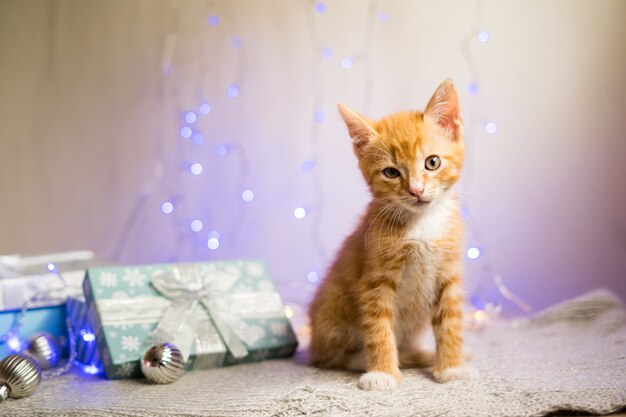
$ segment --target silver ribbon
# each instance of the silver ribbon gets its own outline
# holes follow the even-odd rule
[[[171,271],[153,277],[151,284],[158,292],[172,302],[149,337],[153,343],[169,341],[175,343],[185,355],[186,359],[191,350],[194,340],[201,344],[210,342],[202,340],[207,336],[204,331],[199,331],[197,318],[192,317],[192,313],[200,305],[213,322],[225,345],[233,356],[238,359],[247,356],[248,352],[241,339],[234,330],[230,322],[235,315],[227,302],[226,291],[237,281],[237,275],[225,270],[216,269],[202,276],[195,267],[182,265],[173,267]],[[185,337],[181,330],[186,323],[193,331]]]

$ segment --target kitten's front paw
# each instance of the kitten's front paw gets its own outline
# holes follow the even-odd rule
[[[435,378],[437,382],[443,383],[453,381],[469,380],[474,379],[478,377],[478,372],[474,368],[464,365],[465,366],[454,367],[445,369],[438,371],[433,372]]]
[[[360,378],[358,386],[362,389],[368,391],[374,390],[379,391],[386,392],[394,390],[398,387],[398,379],[394,376],[390,374],[384,372],[378,371],[372,371],[364,374]]]

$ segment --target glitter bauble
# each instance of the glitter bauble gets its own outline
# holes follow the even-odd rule
[[[37,362],[30,356],[19,354],[13,354],[0,361],[0,402],[3,402],[7,397],[16,398],[21,398],[31,395],[37,388],[41,381],[41,370]]]
[[[60,355],[59,346],[54,336],[48,333],[39,333],[30,338],[27,349],[24,353],[33,357],[38,363],[42,369],[46,369],[57,366]]]
[[[141,364],[141,369],[146,378],[152,383],[166,384],[171,383],[179,379],[185,372],[185,361],[179,349],[171,343],[159,343],[151,347],[144,353]]]

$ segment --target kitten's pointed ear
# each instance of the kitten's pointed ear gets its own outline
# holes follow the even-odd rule
[[[460,140],[463,135],[463,122],[460,113],[460,105],[458,95],[455,87],[451,80],[447,79],[440,84],[431,98],[425,110],[424,114],[432,119],[440,126],[449,132],[455,140]]]
[[[376,132],[372,126],[373,122],[367,118],[353,111],[341,103],[338,105],[338,109],[348,128],[349,133],[352,139],[354,150],[358,156],[362,156],[363,147],[376,135]]]

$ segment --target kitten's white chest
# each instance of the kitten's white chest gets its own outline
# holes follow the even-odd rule
[[[441,239],[448,228],[449,223],[456,209],[455,202],[450,199],[443,199],[437,202],[432,206],[427,209],[413,227],[407,231],[406,239],[410,240],[414,240],[418,243],[423,242],[427,243],[433,240]]]
[[[429,208],[411,229],[406,232],[405,239],[415,245],[415,253],[406,266],[401,283],[398,289],[396,299],[398,312],[406,317],[426,314],[434,300],[437,287],[438,288],[436,272],[441,261],[440,255],[432,243],[443,237],[449,228],[449,223],[456,209],[455,202],[446,199]],[[413,323],[404,323],[410,327]]]

